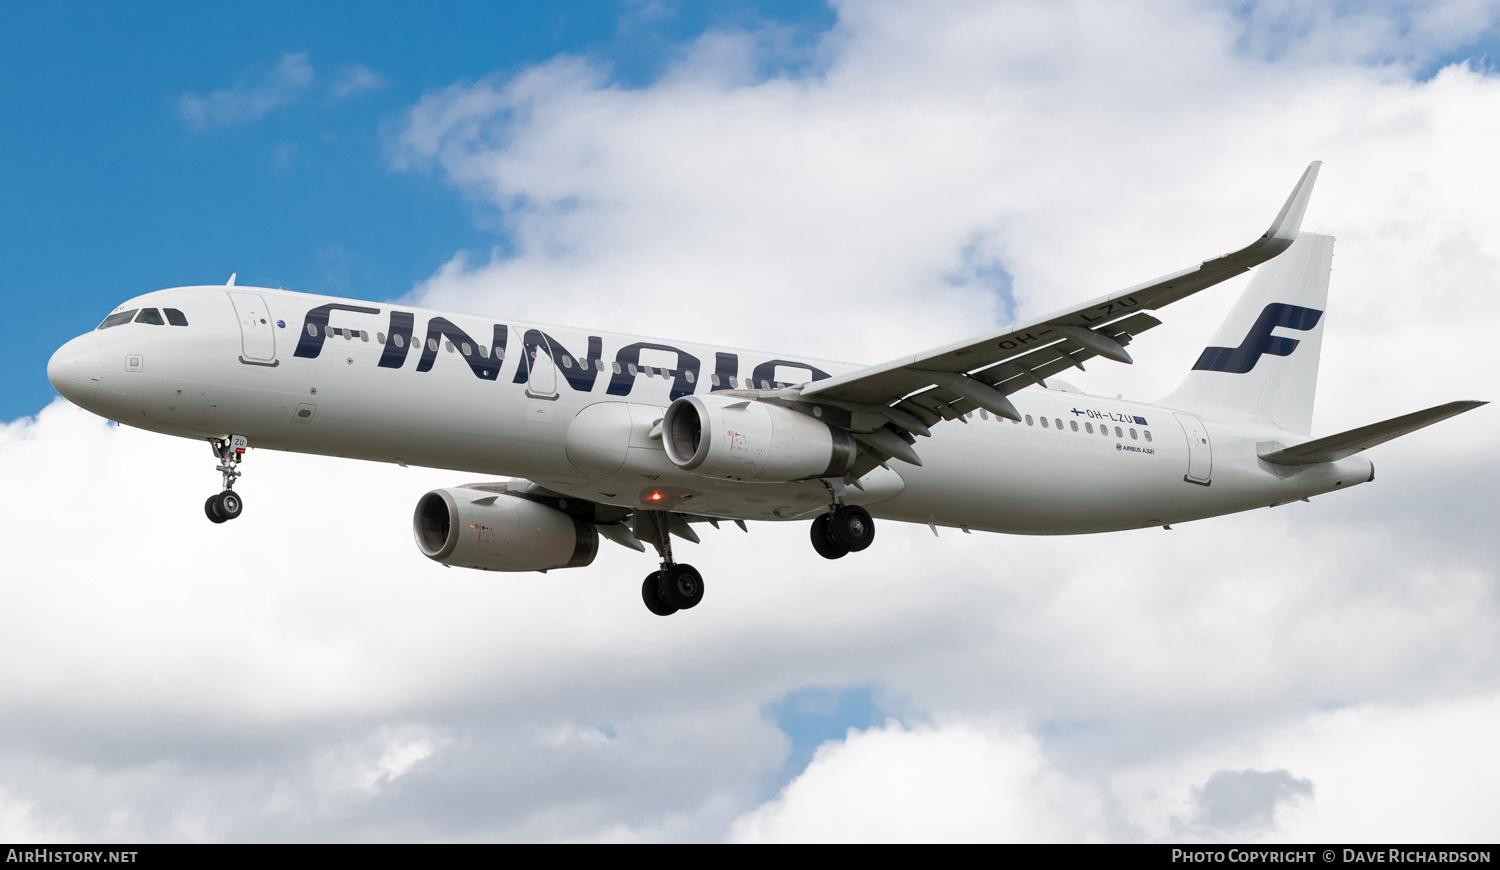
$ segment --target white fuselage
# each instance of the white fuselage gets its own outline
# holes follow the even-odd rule
[[[651,430],[674,398],[725,389],[785,386],[857,369],[854,365],[697,344],[523,323],[258,288],[213,286],[164,290],[131,299],[119,309],[172,308],[183,312],[189,325],[128,323],[87,333],[60,349],[48,371],[67,399],[124,425],[191,438],[244,434],[252,447],[453,469],[478,475],[522,477],[567,495],[607,504],[742,519],[769,520],[807,517],[827,508],[829,491],[821,482],[759,483],[709,479],[674,467]],[[1018,423],[979,413],[934,427],[932,437],[916,439],[921,467],[893,461],[865,476],[847,498],[882,518],[988,531],[1035,534],[1085,533],[1163,525],[1294,500],[1366,482],[1373,472],[1362,456],[1289,470],[1257,459],[1268,441],[1287,447],[1306,438],[1253,420],[1201,419],[1181,410],[1036,387],[1010,397],[1027,421]]]

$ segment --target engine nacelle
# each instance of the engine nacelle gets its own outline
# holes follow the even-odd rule
[[[445,565],[509,572],[537,571],[590,565],[598,552],[598,535],[593,523],[578,520],[553,507],[513,494],[462,487],[430,491],[419,500],[414,517],[414,532],[419,549],[426,556]]]
[[[710,478],[770,482],[780,482],[823,477],[842,477],[851,470],[857,456],[857,444],[852,435],[805,414],[775,404],[716,394],[685,396],[672,403],[661,422],[665,453],[675,466]]]

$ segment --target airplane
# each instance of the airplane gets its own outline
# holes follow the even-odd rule
[[[705,590],[700,572],[674,559],[673,538],[699,542],[694,525],[804,520],[817,554],[835,560],[871,547],[878,519],[1002,534],[1074,534],[1152,528],[1311,498],[1374,480],[1366,449],[1487,403],[1459,400],[1317,439],[1310,434],[1334,238],[1299,231],[1321,163],[1310,164],[1266,233],[1239,250],[1055,313],[870,367],[702,344],[526,323],[228,283],[163,289],[132,298],[53,354],[48,379],[71,402],[123,425],[210,443],[223,489],[206,500],[204,513],[216,524],[240,517],[244,502],[235,487],[247,449],[271,449],[449,469],[505,479],[434,490],[418,498],[412,527],[419,551],[440,564],[503,572],[545,571],[591,565],[602,537],[638,551],[653,547],[661,565],[642,581],[642,600],[652,613],[665,616],[697,606]],[[1085,394],[1058,377],[1095,359],[1130,364],[1130,341],[1160,323],[1153,311],[1254,268],[1257,272],[1176,391],[1152,404]]]

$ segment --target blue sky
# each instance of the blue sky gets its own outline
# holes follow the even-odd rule
[[[173,3],[138,5],[82,3],[8,5],[0,33],[0,188],[6,192],[0,211],[0,292],[14,321],[27,324],[0,347],[0,363],[11,376],[0,398],[0,420],[34,414],[55,396],[45,377],[45,362],[56,345],[94,325],[125,297],[166,286],[221,282],[237,271],[240,283],[381,299],[402,295],[459,251],[505,245],[498,223],[435,172],[392,170],[383,133],[425,92],[496,73],[506,75],[565,53],[607,63],[621,87],[647,84],[694,37],[710,28],[785,27],[789,46],[808,45],[834,21],[832,11],[817,3],[446,3],[439,6],[374,2],[354,5],[273,3],[250,7]],[[283,82],[267,108],[194,116],[190,100],[228,89],[231,98],[274,89],[289,57],[294,77]]]

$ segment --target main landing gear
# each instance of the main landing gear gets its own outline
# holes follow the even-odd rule
[[[811,542],[816,552],[827,559],[838,559],[851,552],[858,552],[868,548],[873,541],[875,530],[873,519],[867,510],[857,505],[847,505],[843,503],[844,488],[842,481],[824,481],[829,486],[833,502],[829,511],[813,520],[810,531]]]
[[[211,439],[210,444],[219,463],[216,469],[222,473],[224,490],[208,498],[204,506],[208,519],[216,524],[237,518],[242,513],[243,501],[239,494],[232,491],[233,482],[241,475],[237,468],[249,443],[245,436],[233,435],[226,439]]]
[[[655,511],[640,511],[636,513],[637,521],[636,537],[654,544],[662,561],[662,567],[645,578],[642,585],[642,598],[649,611],[660,616],[665,616],[694,607],[703,599],[704,585],[701,574],[690,565],[675,563],[672,556],[670,535],[665,514]]]

